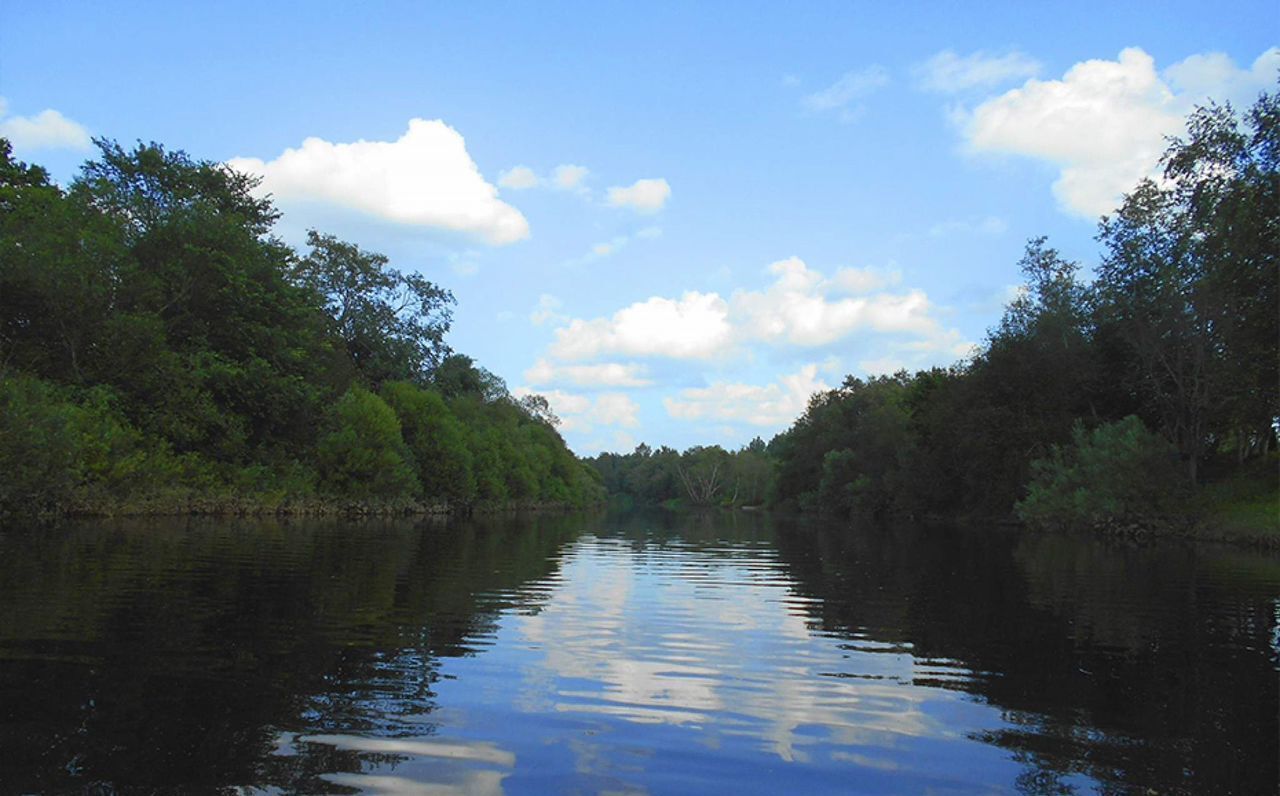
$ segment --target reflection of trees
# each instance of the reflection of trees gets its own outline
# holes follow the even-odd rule
[[[1003,711],[1004,723],[980,739],[1007,750],[1026,767],[1019,785],[1036,793],[1068,789],[1086,774],[1111,790],[1267,792],[1276,783],[1277,683],[1271,643],[1277,565],[1274,558],[1191,547],[1145,549],[1077,537],[901,527],[851,531],[748,513],[703,512],[592,518],[550,517],[463,524],[177,521],[85,525],[68,534],[0,534],[0,792],[55,792],[93,788],[205,790],[264,782],[292,790],[333,791],[320,775],[398,761],[395,753],[301,741],[276,754],[277,741],[299,732],[387,737],[431,735],[440,659],[475,654],[487,644],[503,609],[538,615],[552,592],[566,543],[586,527],[633,551],[635,562],[688,562],[687,589],[698,589],[698,568],[736,560],[745,567],[775,560],[794,583],[797,633],[806,621],[856,651],[912,655],[914,684],[965,690]],[[633,688],[618,697],[636,703],[653,698],[623,657],[579,658],[570,662],[606,665]],[[547,651],[570,659],[575,649],[548,639]],[[804,699],[781,697],[804,722]],[[755,602],[723,608],[751,614]],[[886,680],[885,699],[903,689]]]
[[[400,522],[220,522],[176,520],[87,525],[66,534],[10,534],[0,538],[0,743],[4,751],[0,791],[57,791],[97,784],[131,787],[205,789],[264,781],[331,790],[314,777],[321,771],[356,770],[369,755],[308,744],[305,755],[272,756],[279,731],[429,732],[438,657],[468,653],[470,641],[491,632],[495,617],[525,582],[551,573],[559,546],[577,529],[572,518],[554,517],[451,526]]]
[[[988,530],[878,528],[856,533],[814,526],[781,530],[777,548],[803,595],[815,597],[812,612],[826,630],[907,645],[917,659],[959,660],[979,675],[960,684],[1003,710],[1008,726],[982,739],[1006,748],[1028,767],[1019,783],[1028,790],[1047,793],[1070,786],[1070,774],[1087,774],[1115,791],[1140,786],[1203,792],[1268,792],[1277,782],[1277,675],[1268,654],[1276,576],[1275,562],[1258,575],[1256,588],[1222,576],[1221,569],[1240,570],[1227,554],[1198,548],[1141,549],[1077,537],[1043,535],[1012,537]]]

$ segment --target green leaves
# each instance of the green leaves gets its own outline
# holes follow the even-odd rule
[[[1071,445],[1055,446],[1048,457],[1033,463],[1033,476],[1026,498],[1017,504],[1016,511],[1019,517],[1030,524],[1048,527],[1083,527],[1143,523],[1169,517],[1180,512],[1185,507],[1186,481],[1180,477],[1177,452],[1169,442],[1151,431],[1135,415],[1088,430],[1079,422],[1073,431]]]
[[[449,352],[443,338],[450,327],[453,295],[417,274],[404,274],[388,266],[388,258],[312,230],[307,234],[311,252],[293,267],[293,280],[316,293],[324,303],[336,335],[342,340],[350,359],[368,382],[375,384],[390,380],[416,380],[424,383]]]
[[[417,497],[420,488],[410,463],[410,455],[402,437],[400,423],[394,411],[378,396],[357,386],[351,388],[335,406],[327,424],[327,432],[320,438],[316,451],[317,465],[326,488],[335,494],[354,499]]]

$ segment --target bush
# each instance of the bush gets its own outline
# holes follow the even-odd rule
[[[344,497],[359,499],[389,499],[414,497],[420,489],[409,461],[409,453],[401,435],[401,426],[393,410],[378,396],[360,387],[352,387],[335,406],[328,423],[328,432],[321,438],[317,447],[318,468],[327,490]]]
[[[1049,457],[1032,462],[1032,478],[1026,498],[1017,504],[1016,512],[1023,521],[1040,527],[1078,527],[1125,524],[1146,524],[1167,518],[1184,510],[1188,489],[1175,449],[1168,441],[1147,429],[1137,417],[1129,416],[1120,421],[1102,425],[1088,432],[1078,421],[1072,432],[1072,444],[1065,446],[1054,446]]]
[[[0,516],[35,516],[66,508],[80,480],[78,437],[74,428],[76,407],[60,399],[52,386],[38,379],[24,376],[0,377],[0,474]]]
[[[404,439],[412,454],[423,491],[428,499],[442,498],[452,504],[466,504],[475,498],[476,486],[472,470],[472,455],[467,446],[466,430],[450,410],[440,393],[423,389],[407,382],[390,382],[383,387],[382,395],[399,418]]]

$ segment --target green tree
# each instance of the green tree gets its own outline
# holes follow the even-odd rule
[[[357,246],[311,230],[307,242],[311,250],[294,268],[295,279],[323,296],[338,337],[344,342],[349,357],[368,382],[375,384],[399,378],[425,382],[449,351],[443,340],[451,324],[453,294],[416,274],[406,274],[391,268],[385,255],[362,250]]]
[[[73,424],[73,409],[56,395],[54,389],[46,383],[30,377],[0,376],[0,473],[0,517],[18,515],[36,515],[66,506],[80,480],[79,467],[80,452]]]
[[[1239,438],[1270,442],[1272,421],[1280,412],[1280,397],[1275,376],[1275,344],[1280,335],[1280,316],[1275,312],[1280,295],[1280,175],[1276,153],[1280,145],[1280,92],[1262,96],[1242,121],[1228,105],[1199,108],[1188,121],[1188,139],[1174,139],[1164,157],[1165,184],[1143,181],[1126,199],[1115,215],[1101,220],[1099,238],[1107,248],[1098,275],[1101,322],[1113,328],[1130,355],[1129,381],[1144,397],[1147,411],[1184,458],[1190,480],[1196,482],[1198,464],[1216,440],[1235,430]]]
[[[336,494],[355,499],[389,499],[413,497],[419,493],[419,486],[410,463],[410,454],[402,436],[400,423],[394,411],[378,396],[358,386],[353,386],[334,407],[328,423],[328,430],[320,439],[316,450],[318,469],[326,487]]]
[[[1088,431],[1081,423],[1073,429],[1071,445],[1054,446],[1049,456],[1035,462],[1027,496],[1017,504],[1018,517],[1034,525],[1086,527],[1099,524],[1140,523],[1177,515],[1185,509],[1185,482],[1178,477],[1177,451],[1167,440],[1147,429],[1140,419],[1133,415]]]
[[[383,386],[382,395],[395,412],[401,424],[403,438],[411,453],[423,492],[427,498],[441,498],[455,505],[466,505],[476,497],[476,485],[472,470],[472,455],[467,446],[467,432],[438,393],[423,389],[409,382],[389,382]]]

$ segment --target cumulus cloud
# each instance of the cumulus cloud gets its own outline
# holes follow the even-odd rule
[[[585,165],[563,164],[555,167],[549,175],[541,177],[532,169],[523,165],[518,165],[501,173],[498,183],[501,187],[516,190],[524,190],[539,187],[586,192],[584,181],[590,171]]]
[[[639,425],[638,415],[639,405],[624,393],[614,392],[601,393],[593,397],[557,390],[539,392],[546,398],[553,411],[561,421],[560,429],[565,432],[588,433],[598,426],[608,426],[633,428]],[[526,396],[533,391],[523,387],[512,392],[517,398]]]
[[[607,192],[607,202],[610,206],[626,207],[641,213],[655,213],[663,208],[671,193],[670,186],[664,178],[655,179],[639,179],[630,186],[622,187],[610,187]]]
[[[681,391],[679,398],[664,398],[664,405],[669,415],[679,419],[694,421],[716,421],[775,427],[790,423],[804,411],[812,394],[831,389],[818,375],[819,364],[807,364],[795,373],[782,376],[778,382],[762,385],[717,381],[704,388],[694,388]]]
[[[92,147],[91,135],[83,126],[52,109],[46,109],[33,116],[7,116],[8,105],[4,98],[0,98],[0,136],[9,140],[15,151],[20,152],[54,149],[86,150]]]
[[[470,235],[491,245],[506,245],[529,237],[529,225],[519,210],[499,200],[497,188],[485,181],[466,149],[463,136],[441,120],[411,119],[407,132],[395,141],[358,141],[351,143],[333,143],[314,137],[266,162],[255,158],[234,158],[228,165],[263,178],[262,190],[272,194],[283,203],[298,201],[317,201],[348,208],[396,223],[450,230]]]
[[[948,48],[912,68],[920,88],[943,93],[957,93],[976,88],[990,88],[1016,80],[1023,80],[1036,76],[1041,68],[1039,62],[1020,52],[1015,51],[997,56],[980,51],[962,57]]]
[[[501,187],[516,190],[525,190],[538,186],[540,181],[533,170],[523,165],[519,165],[501,173],[498,183]]]
[[[924,291],[912,290],[899,294],[882,293],[866,296],[833,297],[847,291],[850,284],[864,288],[872,283],[865,281],[864,272],[839,272],[829,281],[821,273],[808,268],[801,259],[794,257],[769,265],[769,272],[778,278],[765,292],[736,292],[732,300],[736,320],[745,337],[804,347],[828,345],[858,330],[933,336],[942,330],[931,314],[932,307]]]
[[[652,381],[645,376],[646,368],[640,363],[602,363],[590,365],[553,363],[544,358],[538,360],[524,375],[525,382],[535,386],[555,384],[570,384],[574,386],[589,388],[612,387],[643,387],[651,385]]]
[[[914,339],[910,345],[940,351],[955,351],[963,341],[934,317],[935,309],[922,290],[891,292],[881,290],[899,279],[896,273],[854,268],[838,269],[830,279],[794,257],[771,264],[767,270],[775,280],[762,291],[736,291],[726,300],[717,293],[686,292],[678,299],[655,297],[630,305],[607,318],[577,319],[558,329],[550,353],[560,360],[585,360],[607,355],[705,360],[725,355],[744,343],[758,342],[802,348],[827,346],[858,332],[903,335]]]
[[[568,360],[590,359],[603,354],[620,354],[630,356],[665,356],[680,359],[705,359],[715,356],[731,343],[732,333],[728,317],[728,305],[718,294],[689,291],[677,299],[654,297],[619,310],[612,317],[589,320],[575,319],[557,331],[551,351],[558,358]]]
[[[850,120],[856,116],[860,109],[855,102],[868,96],[889,83],[890,79],[888,70],[879,65],[872,65],[863,69],[848,72],[841,76],[835,83],[823,90],[810,94],[803,98],[802,104],[811,111],[822,112],[840,110],[844,120]]]
[[[1021,87],[992,98],[959,116],[968,147],[978,153],[1010,153],[1049,161],[1060,169],[1052,191],[1066,211],[1090,218],[1115,210],[1122,194],[1132,189],[1141,178],[1156,175],[1157,163],[1166,145],[1166,137],[1184,132],[1184,119],[1196,104],[1212,99],[1246,106],[1271,84],[1280,65],[1280,48],[1272,48],[1261,54],[1249,69],[1239,69],[1223,54],[1194,55],[1158,73],[1153,58],[1140,48],[1127,48],[1114,60],[1090,60],[1073,65],[1060,80],[1029,80]]]

